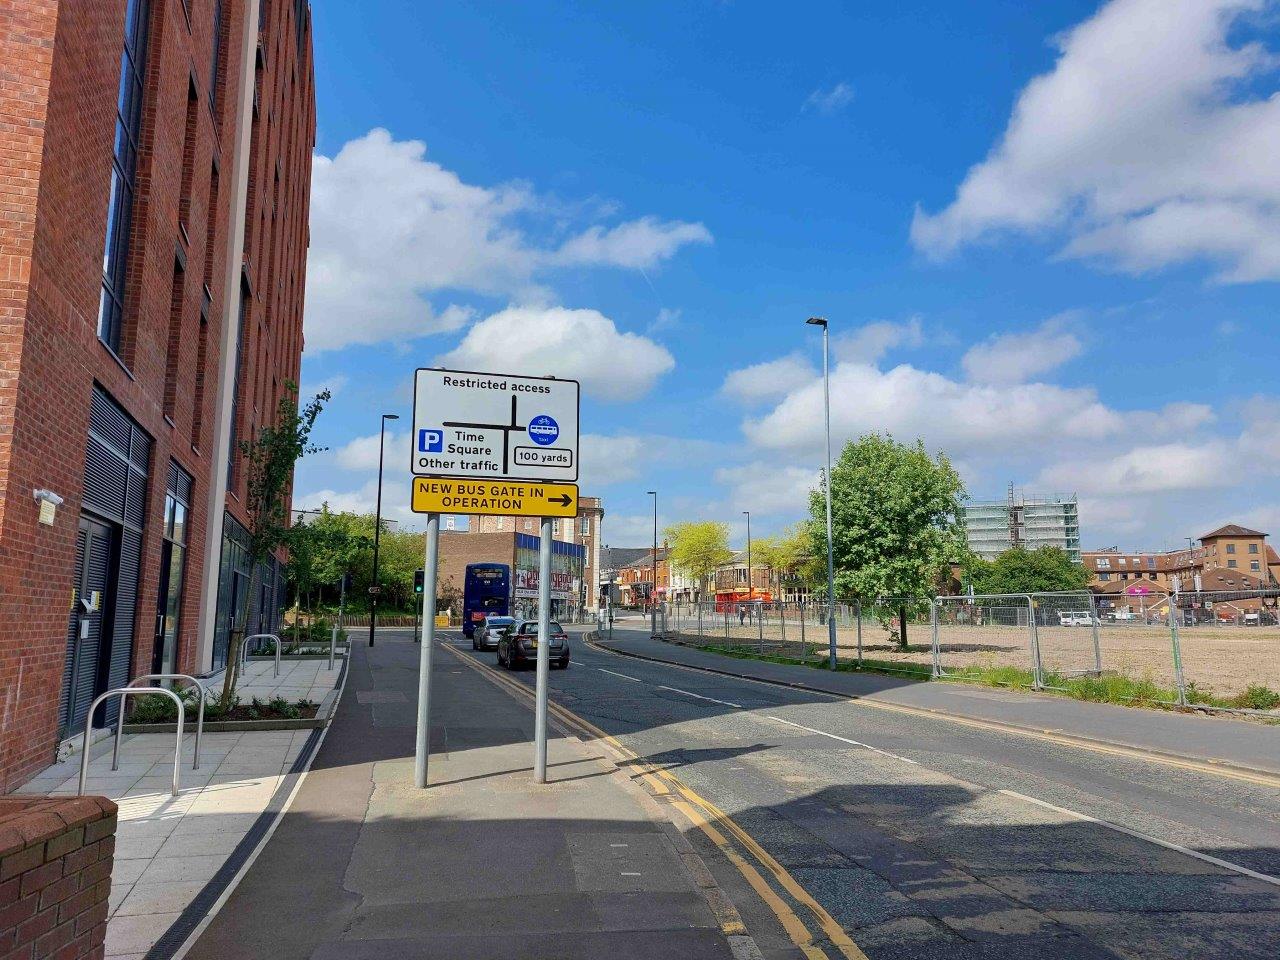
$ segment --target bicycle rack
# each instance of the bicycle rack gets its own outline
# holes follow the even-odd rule
[[[146,694],[158,694],[165,695],[173,699],[178,708],[172,789],[171,796],[178,796],[179,789],[180,764],[185,708],[181,698],[171,690],[163,687],[124,687],[109,690],[95,699],[91,705],[86,717],[78,793],[79,797],[84,795],[87,780],[89,761],[89,742],[93,715],[99,705],[115,695],[121,698],[120,709],[122,716],[129,695]]]
[[[201,739],[207,698],[207,690],[195,677],[183,674],[159,673],[138,676],[125,685],[131,688],[140,681],[149,680],[183,680],[194,686],[198,692],[199,700],[199,708],[194,745],[193,770],[198,770]],[[112,770],[118,769],[118,754],[122,736],[123,722],[123,709],[118,719],[113,754]]]
[[[275,641],[275,677],[279,678],[281,654],[281,641],[278,635],[263,633],[254,635],[248,636],[243,641],[241,649],[241,665],[247,664],[249,645],[250,641],[261,639],[270,639]]]

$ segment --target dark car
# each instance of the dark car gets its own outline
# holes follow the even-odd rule
[[[497,661],[513,671],[527,664],[536,664],[539,624],[535,619],[516,622],[504,630],[498,642]],[[551,621],[549,625],[549,657],[552,668],[566,669],[570,659],[569,637],[557,621]]]
[[[503,631],[516,622],[515,618],[508,616],[499,616],[495,615],[486,617],[476,628],[472,637],[473,650],[497,649],[500,637]]]

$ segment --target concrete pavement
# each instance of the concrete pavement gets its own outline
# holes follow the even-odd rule
[[[430,790],[412,787],[418,653],[409,631],[383,630],[374,649],[356,643],[344,701],[309,774],[275,834],[188,956],[196,960],[225,960],[229,957],[316,958],[595,958],[604,953],[620,958],[733,958],[731,945],[699,882],[686,866],[689,848],[672,826],[593,744],[554,734],[549,751],[550,784],[532,783],[532,711],[442,649],[436,656]],[[751,956],[749,941],[737,937],[739,956]]]

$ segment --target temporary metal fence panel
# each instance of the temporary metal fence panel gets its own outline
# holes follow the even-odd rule
[[[1277,606],[1280,602],[1280,589],[1181,593],[1176,600],[1176,620],[1179,643],[1179,659],[1189,702],[1195,705],[1223,705],[1232,709],[1246,709],[1280,713],[1273,701],[1280,696],[1280,627],[1277,623]]]
[[[1044,683],[1054,687],[1064,678],[1102,674],[1104,667],[1102,644],[1102,627],[1094,597],[1089,591],[1054,593],[1036,593],[1031,595],[1039,655]]]
[[[1024,683],[1039,688],[1042,679],[1037,649],[1036,627],[1032,597],[1028,595],[976,595],[939,597],[933,603],[936,626],[932,651],[934,675],[941,679],[966,679],[981,673],[989,679],[1014,685]],[[1002,671],[1007,672],[1005,679],[999,678]]]

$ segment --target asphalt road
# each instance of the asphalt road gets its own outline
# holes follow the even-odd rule
[[[594,650],[578,642],[570,669],[551,673],[552,699],[612,735],[642,758],[667,768],[734,818],[834,916],[872,960],[919,958],[1217,958],[1275,960],[1280,947],[1280,791],[1142,759],[1111,756],[928,718],[877,711],[833,698],[636,660]],[[493,665],[493,653],[471,654],[469,642],[450,639],[465,652]],[[534,673],[512,674],[532,686]]]

